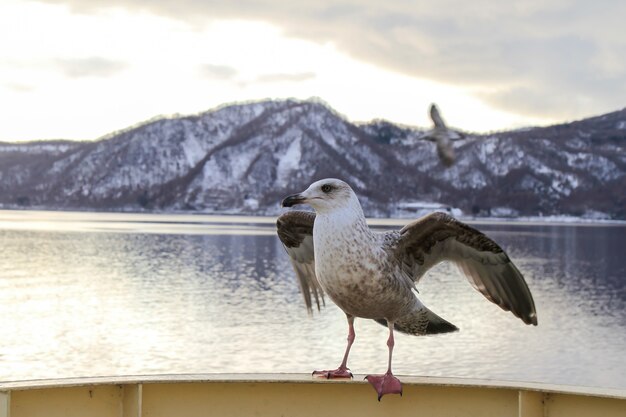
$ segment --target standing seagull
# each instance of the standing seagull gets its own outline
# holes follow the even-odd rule
[[[454,162],[456,158],[454,150],[452,146],[452,140],[460,139],[464,136],[455,131],[448,128],[444,122],[435,104],[431,104],[430,111],[430,115],[434,125],[433,129],[427,132],[422,137],[423,139],[436,142],[437,152],[441,160],[446,167],[450,167]]]
[[[323,291],[346,313],[349,327],[347,348],[340,366],[333,370],[314,371],[312,375],[330,378],[351,378],[352,374],[347,366],[348,355],[355,336],[353,324],[355,317],[373,319],[389,328],[388,346],[389,354],[387,373],[380,375],[369,375],[365,378],[377,391],[379,400],[385,394],[402,393],[401,383],[392,373],[391,363],[394,344],[394,330],[413,335],[424,335],[457,331],[457,327],[435,314],[422,304],[415,294],[415,284],[431,267],[445,260],[454,261],[474,288],[481,292],[485,297],[529,324],[538,325],[533,298],[523,277],[504,251],[492,240],[480,232],[444,213],[432,213],[409,224],[400,230],[377,233],[370,231],[357,197],[349,185],[339,179],[326,179],[313,183],[304,192],[286,197],[282,203],[283,208],[299,204],[310,204],[317,212],[289,211],[277,218],[277,232],[291,259],[308,308],[312,305],[312,293],[318,304]]]

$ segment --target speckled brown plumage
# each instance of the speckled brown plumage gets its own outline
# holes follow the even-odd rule
[[[387,263],[388,275],[392,276],[393,263],[397,263],[402,271],[414,281],[418,281],[432,266],[441,261],[448,260],[455,262],[473,286],[489,300],[518,317],[528,324],[536,324],[537,320],[532,296],[522,276],[501,247],[481,232],[444,213],[436,212],[425,216],[405,226],[399,231],[391,231],[378,234],[381,247],[393,262]],[[278,235],[286,248],[298,248],[306,236],[312,236],[315,219],[315,213],[300,211],[288,211],[277,219]],[[468,255],[460,256],[458,250],[450,249],[452,245],[447,241],[452,241],[484,255],[472,257]],[[357,284],[351,283],[345,286],[345,292],[354,294],[355,301],[363,296],[363,288]],[[308,283],[302,288],[310,288],[314,296],[318,286],[309,279],[298,277]],[[392,292],[402,282],[391,278],[386,284]],[[415,327],[408,324],[404,328],[423,329],[413,334],[423,334],[427,326],[423,323]],[[434,332],[441,327],[436,325],[438,319],[434,318],[430,329]],[[401,323],[395,322],[398,330],[403,331]],[[350,271],[354,271],[357,265],[349,264]],[[433,254],[434,249],[438,249],[443,253]],[[385,323],[384,317],[378,318],[378,322]],[[314,259],[314,254],[310,252],[310,259]],[[302,256],[300,250],[298,256]],[[489,277],[495,274],[495,278]]]
[[[285,197],[282,207],[290,207],[296,204],[310,204],[317,213],[289,212],[280,216],[277,222],[278,234],[291,259],[308,307],[312,304],[310,291],[316,292],[318,285],[346,315],[349,324],[348,341],[343,360],[337,369],[313,372],[329,378],[350,376],[347,360],[355,336],[353,322],[355,317],[371,319],[388,326],[389,332],[387,343],[389,351],[388,371],[381,375],[367,375],[367,379],[377,392],[379,400],[384,394],[402,394],[401,383],[392,373],[392,356],[395,330],[416,335],[452,332],[459,329],[430,310],[416,297],[415,284],[434,265],[447,259],[457,264],[472,285],[490,300],[519,317],[527,324],[537,324],[534,302],[522,275],[499,246],[485,235],[443,213],[434,213],[418,220],[397,231],[374,233],[368,226],[358,199],[349,185],[338,179],[326,179],[315,182],[305,191]]]
[[[438,243],[450,238],[454,238],[460,243],[467,245],[478,251],[485,252],[491,252],[495,254],[503,253],[503,250],[492,240],[479,231],[467,225],[444,213],[436,212],[425,216],[407,225],[401,229],[400,234],[399,250],[405,251],[412,254],[421,266],[424,262],[424,256],[430,254],[434,246]]]
[[[313,227],[315,216],[315,214],[311,212],[299,211],[290,211],[281,215],[277,220],[277,233],[282,243],[288,248],[297,247],[301,244],[305,236],[313,234]]]

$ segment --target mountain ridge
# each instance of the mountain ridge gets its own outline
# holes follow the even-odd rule
[[[196,211],[208,213],[277,214],[280,197],[303,189],[315,180],[326,177],[339,177],[350,183],[362,200],[366,214],[376,217],[419,214],[419,202],[437,202],[449,210],[458,209],[467,215],[490,216],[499,213],[513,216],[566,215],[626,219],[626,109],[594,117],[556,125],[482,134],[468,133],[453,144],[458,157],[455,165],[447,169],[438,161],[433,144],[421,139],[424,129],[398,125],[382,120],[353,123],[321,101],[291,99],[227,105],[195,115],[156,119],[107,135],[95,141],[73,143],[61,140],[20,143],[0,143],[0,204],[5,207],[93,210],[156,211]]]

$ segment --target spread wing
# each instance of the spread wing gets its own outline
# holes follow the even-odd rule
[[[396,245],[394,254],[417,282],[429,269],[440,262],[447,260],[454,262],[472,285],[488,299],[521,319],[527,324],[537,325],[537,316],[532,295],[522,275],[503,250],[492,240],[484,234],[444,213],[432,213],[409,224],[402,229]]]
[[[435,104],[431,104],[430,110],[430,114],[431,120],[432,120],[435,127],[438,128],[446,129],[447,127],[440,114],[436,105]]]
[[[315,218],[315,214],[310,212],[300,211],[288,211],[277,218],[277,233],[286,250],[296,274],[305,303],[309,312],[312,312],[312,298],[314,298],[319,311],[320,308],[320,301],[324,304],[323,291],[316,277],[315,272],[313,238],[313,226]]]

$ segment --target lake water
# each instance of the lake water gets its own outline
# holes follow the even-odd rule
[[[87,376],[180,373],[204,373],[309,372],[338,365],[345,347],[347,326],[344,314],[330,302],[322,312],[307,316],[287,255],[274,233],[274,219],[226,216],[116,214],[0,211],[0,381]],[[526,277],[537,304],[539,327],[528,326],[483,298],[448,264],[439,265],[419,283],[420,299],[435,312],[458,326],[462,331],[446,335],[423,337],[397,335],[393,369],[397,374],[468,377],[626,388],[626,226],[481,223],[474,225],[500,243]],[[387,329],[371,321],[356,320],[356,338],[349,364],[354,373],[384,372],[387,358]],[[407,221],[375,221],[382,228]]]

